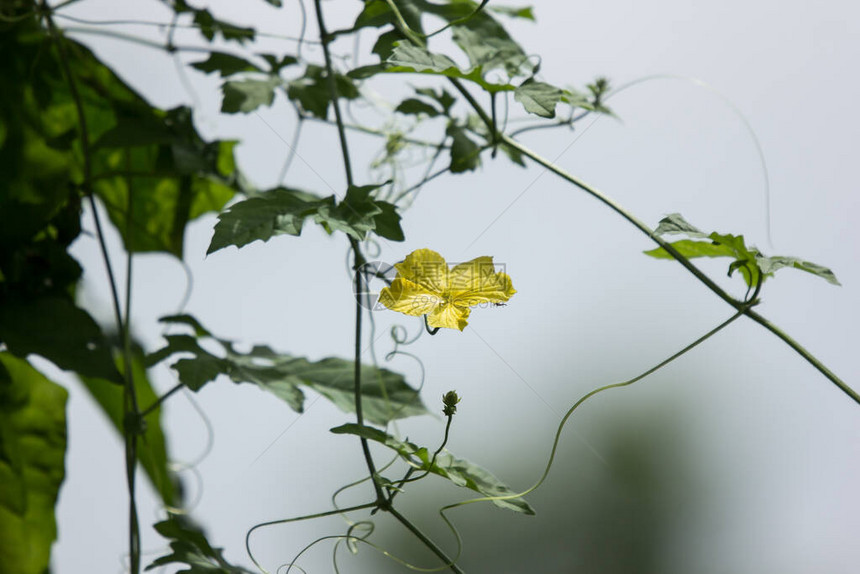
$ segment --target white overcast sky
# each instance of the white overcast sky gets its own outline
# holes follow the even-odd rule
[[[537,131],[522,141],[612,196],[652,226],[667,213],[680,212],[701,229],[743,234],[766,253],[799,256],[832,268],[844,285],[838,288],[798,271],[785,270],[765,286],[760,311],[809,348],[854,388],[860,388],[860,244],[858,191],[860,3],[848,1],[604,2],[536,2],[537,23],[515,22],[508,27],[529,53],[541,54],[543,80],[578,87],[603,74],[617,86],[659,74],[700,79],[711,88],[684,79],[653,79],[622,92],[610,102],[619,119],[584,120],[575,131]],[[661,499],[672,528],[658,549],[659,572],[846,573],[857,571],[860,527],[860,414],[856,405],[777,339],[743,319],[677,363],[628,389],[608,393],[583,407],[564,432],[558,472],[533,500],[539,515],[527,521],[498,511],[459,510],[463,523],[486,516],[482,535],[467,541],[462,564],[472,572],[485,571],[489,553],[511,566],[540,547],[528,532],[570,529],[564,544],[540,548],[546,559],[561,564],[587,526],[573,509],[590,496],[585,477],[608,483],[619,479],[608,438],[621,427],[640,439],[670,492]],[[676,264],[644,257],[649,241],[602,205],[534,165],[525,170],[488,157],[481,171],[437,180],[425,188],[404,216],[405,244],[382,243],[380,258],[393,263],[415,248],[430,247],[454,263],[489,254],[505,264],[518,292],[505,309],[475,310],[467,330],[421,338],[410,350],[422,357],[426,369],[425,402],[436,412],[442,392],[455,388],[463,397],[449,446],[454,453],[484,465],[517,489],[529,486],[542,470],[556,424],[568,406],[595,386],[626,379],[650,367],[729,316],[731,310]],[[331,491],[361,475],[362,461],[353,440],[326,432],[349,418],[321,400],[300,416],[266,394],[219,379],[195,397],[214,427],[214,449],[198,467],[204,486],[195,514],[231,560],[247,565],[243,534],[256,522],[327,510]],[[308,226],[300,239],[285,237],[204,257],[215,218],[205,217],[188,229],[186,251],[195,281],[187,308],[219,336],[313,358],[351,355],[353,311],[345,241]],[[127,538],[121,444],[78,385],[70,382],[68,477],[61,493],[54,572],[119,572]],[[76,33],[131,84],[162,107],[196,103],[198,126],[209,137],[242,139],[237,158],[250,179],[262,187],[275,184],[296,119],[283,100],[255,115],[221,116],[217,79],[189,71],[192,93],[184,87],[171,58],[150,49],[90,34]],[[135,266],[134,331],[153,349],[162,333],[154,318],[176,311],[186,283],[181,267],[168,257],[144,256]],[[287,182],[325,195],[344,187],[335,131],[308,123]],[[317,536],[343,532],[343,524],[333,520],[263,532],[253,546],[270,572]],[[213,3],[214,13],[277,34],[296,34],[300,11],[292,0],[279,10],[251,0]],[[177,461],[193,461],[205,446],[206,426],[181,395],[171,401],[164,420]],[[170,15],[156,2],[87,1],[71,5],[65,13],[92,19],[133,18],[168,23]],[[110,320],[104,276],[94,240],[82,239],[74,250],[87,267],[84,298],[100,317]],[[737,111],[748,119],[765,152],[771,191],[772,246],[765,233],[764,173],[754,144]],[[400,432],[421,443],[436,444],[442,420],[427,417],[402,424]],[[448,545],[433,508],[404,495],[404,509]],[[352,135],[359,183],[371,182],[366,166],[378,150],[378,141]],[[400,570],[363,552],[355,562],[343,559],[343,572]],[[358,2],[324,2],[332,28],[349,23]],[[308,572],[330,572],[330,555],[321,548],[307,562]],[[408,358],[397,358],[390,366],[417,382],[418,370]],[[144,487],[142,522],[148,524],[160,511]],[[404,317],[375,312],[379,335]],[[268,38],[263,49],[290,54],[294,44]],[[720,263],[703,267],[739,294]],[[430,501],[457,501],[460,492],[431,489]],[[161,552],[161,538],[147,529],[145,549]],[[129,33],[159,38],[158,28],[126,26]],[[380,97],[394,99],[394,81],[375,85]],[[163,391],[174,384],[166,368],[155,375]],[[380,361],[392,343],[384,336],[376,344]],[[398,528],[377,516],[383,536]],[[365,52],[374,42],[371,33],[361,36]],[[199,54],[182,54],[183,62],[203,59]],[[192,44],[194,33],[182,33],[177,39]],[[185,473],[190,490],[198,491],[194,477]],[[427,78],[403,78],[427,86]],[[366,492],[346,496],[363,502]],[[322,55],[306,46],[309,59]]]

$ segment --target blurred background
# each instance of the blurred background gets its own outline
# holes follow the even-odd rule
[[[589,117],[569,128],[525,133],[523,142],[613,197],[651,225],[677,211],[703,230],[742,234],[765,253],[797,256],[833,268],[843,287],[788,269],[765,285],[760,312],[790,333],[854,388],[860,388],[860,239],[857,182],[860,83],[854,71],[860,52],[860,4],[846,0],[696,3],[660,0],[647,3],[535,2],[536,23],[503,20],[513,36],[541,59],[541,76],[550,83],[581,87],[603,74],[616,86],[659,75],[618,93],[609,103],[618,117]],[[543,488],[528,497],[538,515],[522,516],[480,503],[450,512],[465,541],[460,565],[468,572],[851,573],[860,565],[860,421],[858,406],[785,345],[751,321],[740,320],[701,347],[632,387],[600,394],[577,411],[563,433],[556,464]],[[488,254],[505,265],[518,293],[505,308],[474,310],[467,330],[422,337],[407,349],[423,360],[425,404],[440,416],[404,420],[398,431],[420,444],[437,445],[444,431],[440,396],[453,388],[463,397],[447,448],[489,469],[516,491],[530,486],[543,472],[558,422],[570,405],[591,388],[637,376],[730,316],[732,310],[676,264],[644,257],[649,240],[593,199],[536,166],[522,168],[487,157],[478,172],[438,178],[424,187],[404,216],[405,243],[381,242],[377,259],[394,263],[416,248],[430,247],[453,263]],[[328,510],[334,490],[361,477],[365,466],[353,438],[327,432],[350,419],[326,401],[310,401],[302,416],[255,388],[218,380],[190,399],[180,394],[168,401],[163,421],[177,462],[195,461],[212,439],[211,452],[183,480],[209,538],[233,563],[250,564],[243,546],[246,530],[259,522]],[[193,284],[185,308],[216,334],[248,348],[258,342],[299,357],[352,356],[354,311],[346,241],[308,225],[301,238],[283,237],[205,256],[215,217],[194,222],[185,243]],[[147,25],[95,25],[58,19],[152,102],[164,108],[193,104],[197,124],[210,138],[239,139],[239,165],[261,189],[277,184],[297,120],[282,95],[273,106],[247,115],[221,116],[219,80],[183,67],[162,52],[92,32],[109,29],[163,41],[165,28]],[[121,572],[127,537],[122,443],[80,385],[65,378],[70,389],[68,476],[61,492],[54,572]],[[176,312],[189,285],[184,269],[171,257],[147,255],[136,258],[132,330],[150,351],[160,346],[163,331],[156,318]],[[345,186],[334,128],[307,122],[285,183],[326,195]],[[330,518],[261,530],[251,541],[256,556],[272,573],[318,536],[345,533],[343,520]],[[469,495],[430,477],[397,498],[404,512],[448,550],[455,544],[435,510]],[[211,2],[212,13],[263,32],[296,36],[302,23],[300,5],[288,0],[280,10],[260,2]],[[62,13],[93,21],[124,20],[169,23],[171,14],[160,3],[90,0],[69,5]],[[95,239],[85,237],[74,248],[86,270],[82,296],[96,318],[112,321],[104,272]],[[382,514],[376,516],[375,543],[425,568],[439,563],[398,525]],[[359,183],[378,181],[385,174],[367,167],[381,152],[382,140],[349,134]],[[421,322],[390,312],[374,312],[376,357],[382,364],[393,345],[387,330],[396,323],[417,334]],[[342,572],[401,572],[404,568],[363,546],[356,557],[340,549]],[[394,104],[414,85],[434,85],[430,78],[412,76],[373,83],[366,88]],[[362,6],[357,1],[323,2],[330,28],[348,26]],[[321,543],[301,563],[307,572],[331,572],[331,543]],[[766,180],[757,148],[737,111],[747,118],[764,150],[770,187],[771,238],[767,234]],[[744,294],[739,278],[727,279],[723,262],[703,262],[703,267],[736,295]],[[409,357],[399,356],[385,365],[419,384],[422,369]],[[146,526],[163,514],[151,492],[141,489],[141,520]],[[257,51],[293,53],[295,42],[261,37]],[[146,562],[165,552],[162,538],[145,527]],[[341,504],[370,501],[371,489],[366,484],[342,495]],[[176,382],[163,364],[152,375],[163,392]],[[195,30],[177,31],[177,43],[194,44]],[[118,269],[125,267],[117,237],[111,244]],[[350,110],[367,121],[384,121],[371,110]],[[182,52],[179,64],[202,60],[206,55]],[[317,46],[304,45],[305,58],[323,58]],[[369,32],[358,47],[366,55],[374,40]],[[338,43],[335,50],[350,55],[352,43]]]

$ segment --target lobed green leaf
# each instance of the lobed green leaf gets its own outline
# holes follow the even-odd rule
[[[740,271],[748,287],[752,287],[772,276],[777,270],[788,267],[802,270],[823,278],[832,284],[840,285],[833,272],[828,268],[795,257],[779,256],[768,257],[763,254],[755,247],[747,247],[743,236],[713,232],[709,234],[705,234],[689,223],[680,214],[674,213],[661,220],[654,234],[658,235],[671,234],[683,234],[695,239],[683,239],[669,244],[686,258],[707,257],[728,257],[733,259],[729,266],[728,275],[731,276],[736,270]],[[669,259],[673,258],[663,247],[643,252],[647,255],[662,259]]]
[[[354,362],[337,358],[328,358],[313,362],[306,359],[278,353],[265,346],[255,346],[247,353],[238,352],[229,341],[205,335],[219,344],[224,356],[215,355],[202,347],[194,335],[167,335],[167,346],[147,357],[147,365],[152,365],[176,354],[191,354],[192,358],[181,358],[171,366],[177,370],[181,382],[196,392],[220,375],[227,375],[234,383],[250,383],[277,396],[298,412],[303,412],[304,396],[301,387],[313,390],[325,397],[345,412],[354,412]],[[367,421],[384,425],[396,419],[425,414],[426,410],[417,391],[409,386],[402,375],[370,365],[361,365],[363,410]],[[162,318],[167,322],[190,325],[187,315]]]
[[[155,524],[154,528],[162,536],[170,541],[171,553],[155,560],[146,567],[147,571],[170,564],[181,564],[189,567],[178,572],[185,574],[251,574],[250,570],[230,564],[223,556],[223,549],[212,547],[202,529],[188,517],[183,515],[171,515],[168,519]]]
[[[456,457],[447,452],[441,452],[431,466],[432,456],[427,448],[418,446],[411,442],[398,439],[376,428],[348,423],[330,430],[336,434],[349,434],[359,436],[384,445],[392,449],[420,471],[427,471],[447,479],[457,486],[469,489],[488,497],[506,497],[516,494],[487,470],[473,463]],[[502,508],[529,515],[535,514],[533,509],[521,496],[516,498],[491,500],[494,504]]]

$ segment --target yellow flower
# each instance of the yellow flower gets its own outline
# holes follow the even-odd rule
[[[390,286],[382,289],[378,300],[389,309],[413,316],[428,315],[427,321],[430,328],[442,327],[463,330],[467,323],[471,307],[481,304],[501,304],[507,302],[516,292],[508,275],[502,272],[496,272],[492,257],[483,256],[450,268],[440,254],[428,249],[420,249],[411,253],[401,262],[394,266],[398,273]]]

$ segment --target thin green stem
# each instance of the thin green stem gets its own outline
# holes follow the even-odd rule
[[[63,38],[51,17],[50,7],[43,1],[40,8],[44,16],[57,49],[61,65],[74,103],[79,124],[84,176],[83,187],[91,209],[96,229],[99,244],[108,277],[116,323],[121,344],[123,359],[123,372],[125,384],[124,401],[124,422],[134,421],[135,430],[125,427],[125,452],[126,474],[129,497],[129,549],[130,573],[136,574],[140,573],[140,535],[136,499],[136,482],[138,408],[133,375],[127,318],[124,322],[116,281],[111,264],[103,229],[92,189],[92,161],[87,120],[81,97],[69,62],[69,58]],[[127,291],[130,292],[130,266]]]
[[[563,179],[575,185],[606,205],[631,223],[666,251],[701,282],[723,300],[755,321],[780,338],[818,370],[822,374],[853,400],[860,405],[860,396],[835,374],[796,341],[772,323],[731,296],[715,283],[670,244],[655,234],[648,226],[606,195],[513,139],[503,134],[501,138],[507,144]]]
[[[364,426],[361,386],[361,362],[362,322],[363,310],[360,299],[361,295],[364,291],[361,268],[365,261],[356,239],[349,237],[354,253],[354,272],[355,276],[354,291],[356,299],[355,337],[354,358],[354,389],[356,420],[359,426]],[[377,503],[381,505],[387,505],[387,500],[377,478],[377,473],[372,455],[370,451],[368,442],[365,437],[360,437],[360,441],[365,460],[369,471],[377,498]]]
[[[354,396],[357,425],[363,426],[363,412],[361,386],[361,357],[362,323],[363,309],[359,297],[363,290],[361,266],[365,262],[357,240],[350,237],[350,242],[354,255],[354,292],[356,296],[355,340],[354,363]],[[329,91],[335,113],[338,135],[347,183],[350,187],[354,185],[348,146],[338,99],[338,95],[329,47],[331,39],[326,30],[321,4],[320,0],[314,0],[316,15],[321,38],[327,74]],[[360,441],[364,457],[369,471],[377,498],[377,504],[382,507],[387,505],[387,500],[377,478],[377,473],[372,455],[366,438],[360,436]]]
[[[429,549],[446,564],[451,571],[459,574],[463,574],[463,570],[456,565],[438,546],[419,529],[404,516],[398,512],[395,508],[392,507],[387,510],[420,540]]]
[[[781,329],[765,318],[751,309],[745,313],[749,318],[763,326],[775,335],[781,339],[805,359],[814,367],[857,403],[860,404],[860,395],[850,387],[806,349]]]
[[[329,46],[331,39],[326,29],[320,0],[314,0],[318,26],[322,43],[328,85],[336,120],[337,128],[347,182],[349,186],[353,186],[353,179],[348,145],[347,143],[343,120],[340,108],[336,83]]]
[[[345,130],[348,130],[384,138],[388,138],[391,134],[381,130],[375,129],[357,124],[352,124],[344,123]],[[404,142],[414,145],[426,147],[449,149],[449,147],[443,143],[435,143],[428,141],[400,135],[400,139]],[[302,116],[302,120],[308,120],[335,126],[337,122],[331,122],[330,120],[310,115]]]
[[[772,323],[753,311],[743,302],[737,300],[726,292],[670,244],[654,233],[652,229],[619,204],[597,189],[576,177],[507,135],[498,133],[499,138],[506,144],[565,180],[578,187],[606,205],[636,227],[667,252],[709,289],[731,306],[745,314],[783,340],[854,401],[860,405],[860,396],[843,381],[801,345]],[[448,78],[463,96],[489,129],[494,131],[494,123],[481,106],[462,84],[456,78]]]
[[[331,516],[374,507],[378,504],[374,501],[369,503],[354,506],[347,508],[328,511],[286,519],[282,519],[256,524],[246,533],[245,542],[246,552],[253,563],[260,571],[268,574],[268,572],[256,559],[250,548],[250,539],[253,532],[261,528],[277,525]]]
[[[405,483],[414,482],[422,479],[430,473],[435,463],[437,458],[448,442],[450,429],[452,422],[454,416],[448,415],[443,440],[439,447],[435,451],[432,456],[425,472],[420,475],[415,477],[411,477],[415,470],[415,467],[410,467],[403,479],[400,480],[397,484],[398,488],[402,487]]]
[[[178,383],[167,392],[163,395],[159,397],[150,405],[144,409],[140,413],[140,417],[144,418],[160,407],[168,398],[177,392],[184,387],[184,383]]]
[[[562,433],[568,421],[576,410],[589,399],[608,390],[629,386],[645,378],[681,357],[728,326],[744,314],[744,310],[739,310],[729,318],[669,357],[631,379],[622,382],[605,385],[588,392],[573,404],[564,415],[557,428],[547,463],[542,474],[535,483],[524,491],[500,496],[488,496],[466,500],[443,507],[440,511],[441,516],[446,519],[445,512],[450,509],[478,502],[508,500],[518,499],[535,491],[544,483],[553,465]],[[745,304],[745,308],[752,306],[756,302],[754,297],[750,303]]]

